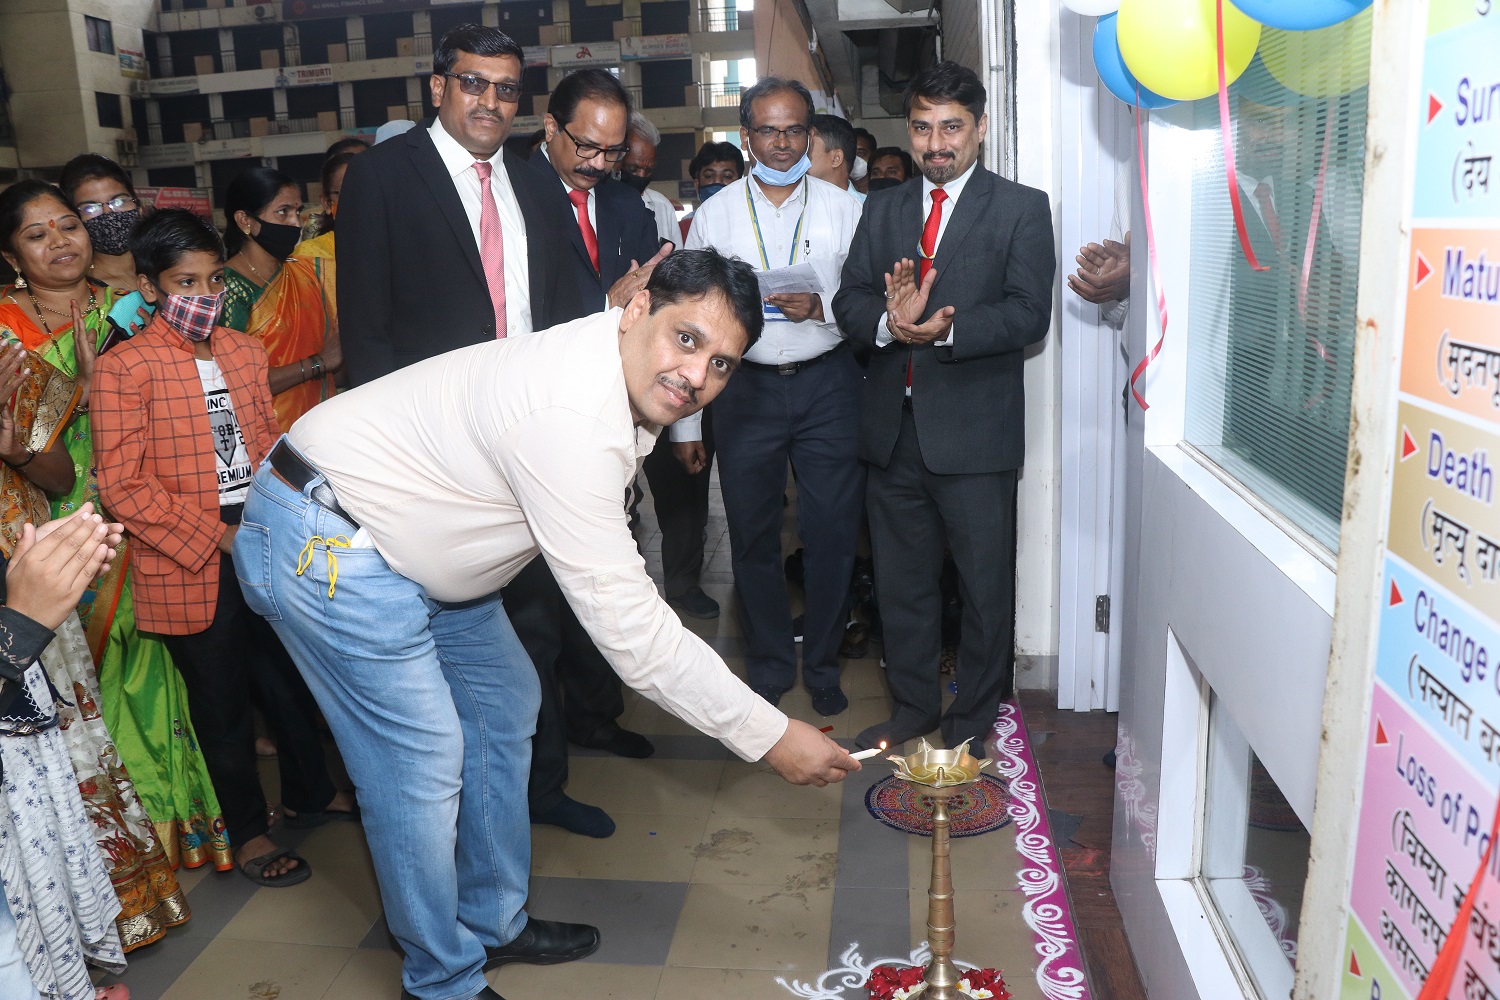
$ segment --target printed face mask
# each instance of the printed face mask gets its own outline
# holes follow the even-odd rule
[[[83,224],[90,238],[93,250],[97,253],[113,256],[121,255],[127,253],[130,234],[140,218],[140,209],[132,209],[127,211],[117,212],[106,212],[96,217],[83,220]]]
[[[210,295],[166,295],[164,303],[160,307],[160,313],[169,326],[189,341],[195,343],[207,340],[218,321],[225,292],[221,291]]]

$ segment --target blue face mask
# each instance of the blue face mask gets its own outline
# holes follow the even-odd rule
[[[698,188],[698,194],[700,199],[700,203],[723,190],[728,185],[717,183],[715,184],[703,185]]]
[[[763,183],[772,186],[787,186],[793,184],[802,179],[810,169],[811,163],[809,155],[805,153],[803,157],[790,168],[784,171],[776,171],[757,161],[752,169],[752,174]]]

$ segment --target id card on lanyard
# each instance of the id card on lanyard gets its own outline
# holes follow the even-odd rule
[[[745,185],[745,196],[755,232],[762,269],[768,271],[772,269],[768,257],[756,209],[750,189],[750,182]],[[787,263],[789,267],[796,263],[799,242],[806,211],[809,194],[805,179],[802,184],[803,188],[803,205],[793,233],[791,250]],[[766,322],[790,322],[778,307],[762,300],[763,317]]]

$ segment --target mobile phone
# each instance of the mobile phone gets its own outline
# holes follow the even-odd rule
[[[146,303],[141,293],[137,290],[119,298],[109,312],[107,319],[120,329],[124,337],[128,338],[133,335],[131,329],[132,324],[139,325],[142,321],[137,313],[144,308],[148,315],[155,313],[155,305]]]

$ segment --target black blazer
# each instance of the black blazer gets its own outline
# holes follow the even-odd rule
[[[494,313],[474,233],[452,180],[428,133],[429,120],[351,160],[341,191],[336,242],[339,325],[347,374],[352,385],[365,383],[423,359],[495,338]],[[560,257],[560,241],[544,221],[539,205],[545,195],[534,171],[511,155],[502,158],[522,214],[527,232],[530,304],[535,330],[557,324],[550,309],[568,296],[556,262]]]
[[[567,301],[555,303],[554,324],[570,321],[606,309],[605,298],[610,287],[630,270],[631,259],[642,265],[658,252],[659,242],[654,215],[637,192],[612,178],[604,178],[595,188],[595,221],[600,270],[595,272],[582,238],[575,209],[554,166],[539,150],[528,162],[545,193],[538,203],[544,216],[559,234],[566,234],[570,249],[565,249],[560,258],[579,293]]]
[[[1044,338],[1050,323],[1056,260],[1050,204],[1045,193],[1001,178],[979,165],[968,180],[944,232],[933,262],[937,272],[926,316],[945,306],[955,306],[953,347],[876,345],[876,326],[886,309],[884,277],[902,257],[915,259],[923,225],[921,177],[869,196],[847,257],[833,307],[841,330],[868,365],[862,401],[860,457],[882,469],[889,463],[901,425],[908,359],[912,367],[912,409],[924,464],[937,474],[984,473],[1020,468],[1024,458],[1023,348]]]

